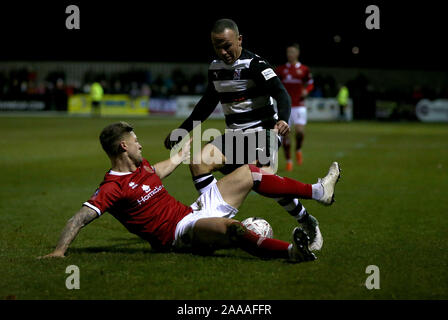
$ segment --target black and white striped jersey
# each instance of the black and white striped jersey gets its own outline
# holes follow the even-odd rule
[[[209,66],[207,91],[198,103],[190,116],[180,127],[191,131],[193,127],[193,121],[204,121],[213,112],[219,101],[223,108],[227,128],[232,129],[264,128],[272,129],[278,120],[283,120],[288,123],[291,105],[290,98],[285,88],[268,62],[259,56],[243,48],[241,55],[233,64],[229,65],[220,60],[213,60]],[[278,114],[274,111],[273,98],[277,101]]]
[[[263,88],[262,83],[276,76],[271,66],[263,59],[247,50],[243,49],[240,57],[231,65],[227,65],[221,60],[216,60],[212,61],[209,67],[208,76],[209,82],[214,88],[223,108],[226,119],[227,127],[231,129],[244,129],[258,127],[270,127],[277,122],[278,117],[274,110],[272,97]]]

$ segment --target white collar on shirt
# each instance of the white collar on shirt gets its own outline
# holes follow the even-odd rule
[[[109,174],[119,176],[127,175],[133,173],[131,172],[119,172],[111,170],[110,169]]]

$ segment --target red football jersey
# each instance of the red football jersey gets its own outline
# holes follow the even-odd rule
[[[84,205],[89,207],[96,211],[98,216],[107,211],[117,219],[131,232],[150,242],[151,246],[159,249],[172,243],[177,223],[184,217],[192,211],[192,208],[183,204],[170,195],[164,187],[160,179],[148,161],[144,159],[139,167],[133,172],[126,173],[116,172],[110,170],[106,173],[103,181],[94,194]]]
[[[287,63],[276,68],[276,73],[282,82],[289,94],[291,98],[291,106],[294,107],[304,106],[304,102],[305,98],[303,95],[303,89],[305,88],[308,93],[313,90],[314,84],[312,76],[308,67],[299,62],[294,65]]]

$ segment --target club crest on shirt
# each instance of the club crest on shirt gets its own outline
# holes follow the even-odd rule
[[[154,170],[152,169],[153,168],[146,165],[143,166],[143,167],[146,171],[150,173],[154,173]]]
[[[100,191],[100,188],[97,188],[95,192],[92,197],[92,200],[96,198]]]
[[[241,76],[241,69],[235,69],[234,71],[233,80],[240,80]]]
[[[139,185],[134,182],[130,182],[129,184],[129,188],[130,186],[133,190],[134,189]]]

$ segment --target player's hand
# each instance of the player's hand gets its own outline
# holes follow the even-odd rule
[[[180,162],[182,162],[186,160],[189,160],[190,158],[191,153],[190,150],[191,143],[193,138],[191,136],[190,139],[187,141],[186,142],[182,148],[179,152],[178,154],[180,158]]]
[[[46,255],[37,257],[37,259],[41,259],[56,258],[65,258],[65,257],[64,253],[57,251],[55,251],[51,253]]]
[[[193,138],[191,136],[183,145],[180,150],[175,155],[171,157],[171,160],[177,165],[183,162],[185,163],[189,163],[189,161],[185,161],[190,159],[191,154],[190,150],[191,142]],[[170,152],[177,151],[180,146],[177,146]]]
[[[284,121],[283,120],[279,120],[274,127],[275,130],[277,130],[279,135],[284,136],[290,133],[290,128],[288,124]]]
[[[303,89],[302,92],[302,98],[306,98],[308,95],[308,91],[305,89]]]

